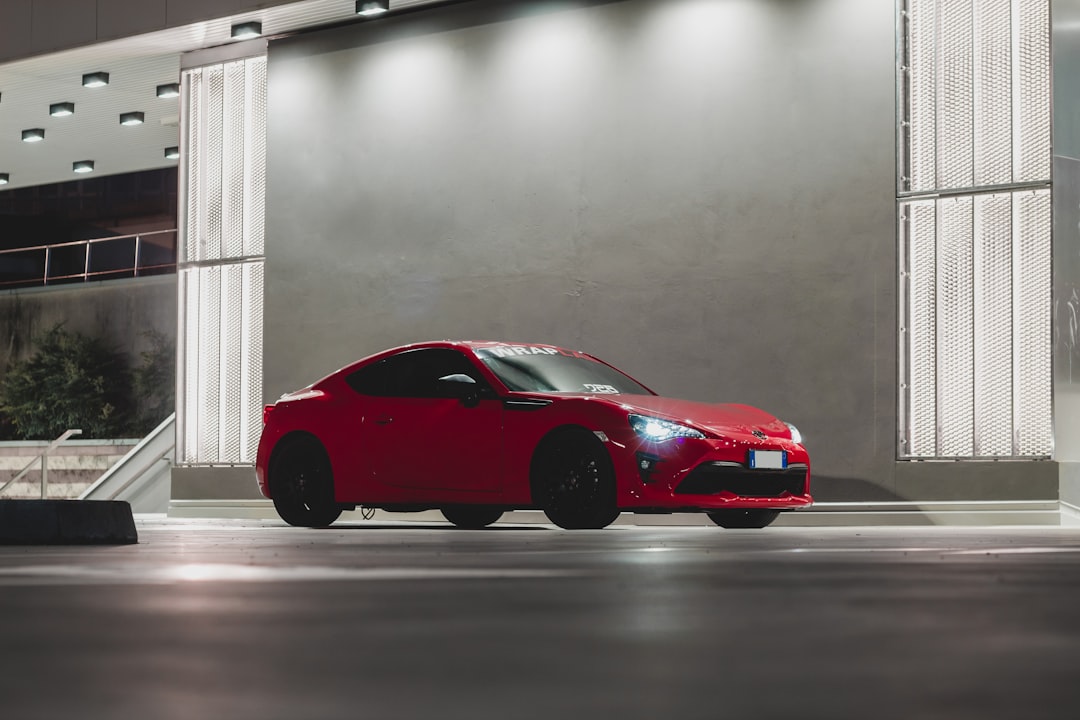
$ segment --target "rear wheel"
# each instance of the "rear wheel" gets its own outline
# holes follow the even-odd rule
[[[270,468],[269,479],[270,493],[276,510],[282,519],[290,525],[306,527],[327,527],[341,515],[341,509],[334,500],[334,488],[330,461],[322,445],[312,437],[290,441],[278,451]]]
[[[441,508],[441,512],[446,519],[458,527],[466,529],[481,529],[498,521],[503,514],[503,509],[499,507],[480,505],[455,505]]]
[[[715,510],[707,512],[708,517],[717,525],[729,529],[760,529],[769,525],[779,516],[779,511],[759,509],[728,509],[726,510]]]
[[[582,430],[561,432],[546,440],[538,450],[533,466],[533,488],[534,500],[543,510],[552,523],[565,529],[601,529],[612,523],[620,515],[616,505],[615,477],[609,454],[600,441],[592,433]]]

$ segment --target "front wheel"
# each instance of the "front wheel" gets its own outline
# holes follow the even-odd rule
[[[332,471],[329,458],[321,444],[312,437],[289,442],[278,451],[270,468],[269,479],[270,494],[276,510],[281,518],[290,525],[304,527],[327,527],[341,515],[341,509],[335,501]]]
[[[707,512],[708,517],[717,525],[729,529],[761,529],[771,524],[779,515],[779,511],[758,509],[728,509],[726,510],[715,510]]]
[[[441,508],[441,512],[446,519],[458,527],[466,529],[481,529],[494,523],[500,519],[503,514],[503,509],[495,506],[477,505],[456,505]]]
[[[617,517],[615,476],[610,457],[605,447],[593,434],[583,431],[565,431],[551,437],[538,449],[533,468],[533,487],[534,499],[552,523],[564,529],[601,529],[612,523]]]

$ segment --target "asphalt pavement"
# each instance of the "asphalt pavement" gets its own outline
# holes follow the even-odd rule
[[[295,529],[274,521],[138,519],[139,545],[111,547],[0,547],[0,716],[8,720],[56,719],[457,718],[736,718],[1015,719],[1080,717],[1080,528],[770,528],[760,531],[727,531],[711,527],[611,527],[602,531],[566,532],[547,525],[501,525],[475,532],[437,524],[359,522],[320,530]]]

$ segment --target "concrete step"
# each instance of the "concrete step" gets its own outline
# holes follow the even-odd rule
[[[48,480],[47,497],[55,499],[72,499],[77,498],[137,443],[138,439],[120,439],[116,440],[70,440],[54,450],[48,459]],[[14,477],[30,462],[44,451],[49,443],[32,441],[17,441],[13,442],[0,442],[0,488]],[[18,481],[3,492],[2,498],[7,499],[41,498],[41,470],[38,464],[28,472]]]

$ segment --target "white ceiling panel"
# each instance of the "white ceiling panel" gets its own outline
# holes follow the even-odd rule
[[[295,30],[354,19],[355,0],[310,0],[300,2],[9,63],[0,66],[0,173],[9,173],[10,181],[0,191],[85,178],[72,173],[73,161],[95,160],[95,175],[117,174],[166,167],[177,163],[164,158],[164,148],[179,144],[178,99],[157,99],[155,92],[157,85],[179,81],[180,56],[185,52],[227,44],[232,23],[256,19],[262,23],[264,36],[281,35]],[[110,73],[110,85],[102,88],[85,88],[80,84],[83,73],[102,71]],[[59,102],[75,103],[75,115],[55,119],[49,115],[49,105]],[[144,111],[147,122],[138,126],[120,126],[119,114],[132,111]],[[23,129],[42,128],[47,132],[43,143],[25,143],[20,139]],[[391,0],[391,11],[421,5],[436,4],[439,0]]]

